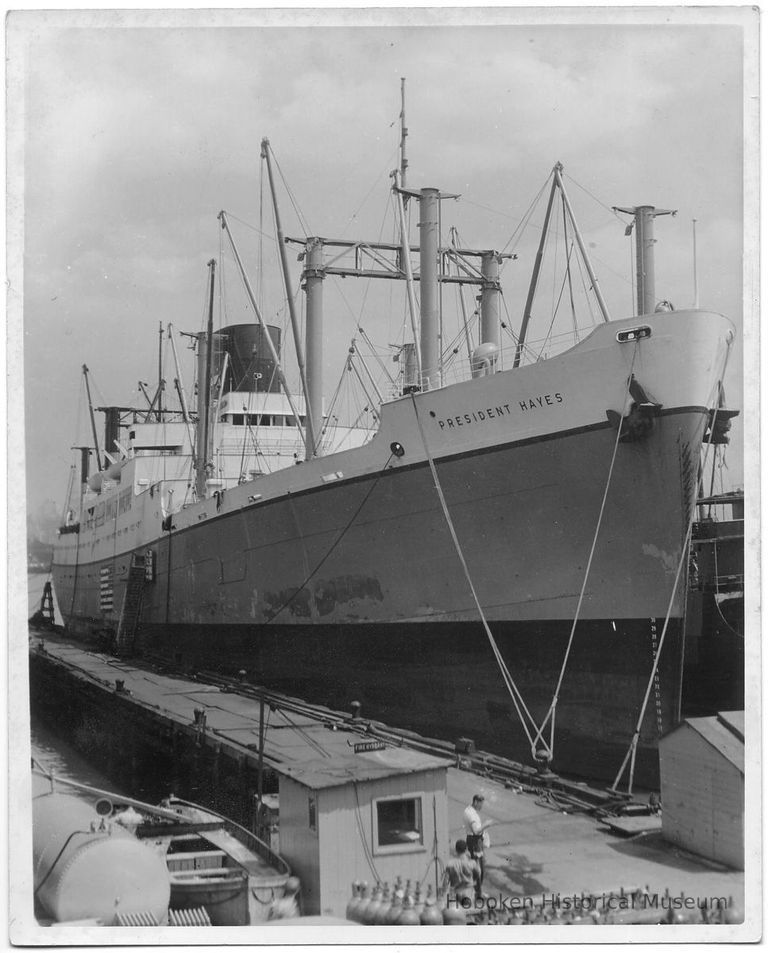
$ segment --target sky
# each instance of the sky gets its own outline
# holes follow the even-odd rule
[[[80,366],[89,365],[95,404],[141,404],[137,381],[156,386],[158,322],[191,332],[203,329],[208,261],[225,249],[220,269],[230,301],[218,304],[218,321],[252,321],[216,217],[225,208],[268,321],[283,325],[286,313],[276,262],[272,214],[265,200],[259,142],[268,136],[279,170],[281,214],[286,235],[392,241],[390,173],[397,165],[401,77],[406,77],[408,187],[434,186],[461,198],[443,203],[443,226],[456,225],[465,246],[515,250],[519,258],[504,265],[502,283],[510,328],[518,330],[544,209],[540,201],[522,238],[516,230],[557,160],[563,163],[570,196],[612,317],[628,317],[633,307],[631,244],[611,207],[650,204],[678,212],[656,221],[656,294],[682,308],[693,304],[692,219],[696,219],[698,293],[701,306],[730,316],[740,332],[725,382],[728,404],[743,408],[743,339],[754,334],[753,311],[743,292],[757,273],[750,241],[745,245],[744,182],[757,161],[749,105],[757,83],[744,61],[757,28],[749,8],[616,8],[590,10],[531,8],[261,12],[18,12],[9,18],[9,356],[22,349],[27,505],[32,510],[50,500],[63,507],[74,446],[89,437]],[[403,339],[405,310],[400,282],[326,281],[324,391],[329,401],[358,321],[381,351]],[[735,423],[724,488],[743,485],[743,415]],[[554,266],[543,274],[538,336],[547,332],[546,308],[557,294]],[[299,280],[298,246],[290,245],[294,286]],[[188,383],[192,358],[179,338]],[[754,232],[755,210],[747,206],[746,228]],[[175,376],[166,353],[165,377]]]

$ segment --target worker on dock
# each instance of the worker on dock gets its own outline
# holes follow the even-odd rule
[[[476,889],[477,897],[482,896],[482,885],[484,877],[484,850],[490,846],[490,840],[486,830],[493,823],[491,820],[483,821],[480,816],[485,797],[481,794],[475,794],[472,799],[472,803],[466,807],[463,816],[466,834],[466,841],[470,857],[478,863],[480,874]]]
[[[473,900],[477,890],[480,879],[480,868],[478,862],[469,856],[466,840],[458,839],[455,845],[456,856],[446,863],[443,884],[443,888],[448,890],[450,899],[456,898],[459,902],[464,899]]]

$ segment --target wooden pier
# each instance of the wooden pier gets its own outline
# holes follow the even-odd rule
[[[477,791],[485,795],[485,815],[494,821],[486,863],[485,892],[492,896],[532,898],[540,910],[550,897],[595,896],[647,891],[653,896],[726,897],[734,908],[744,909],[744,876],[666,845],[652,823],[633,822],[629,839],[600,821],[619,813],[615,795],[577,782],[542,777],[529,768],[417,736],[366,720],[356,706],[347,713],[324,709],[247,684],[214,683],[215,676],[185,676],[105,654],[51,632],[35,632],[30,636],[30,681],[33,709],[56,720],[74,744],[102,761],[108,773],[122,768],[137,777],[148,764],[165,779],[166,793],[190,796],[261,833],[285,854],[272,822],[274,795],[301,785],[321,793],[334,771],[364,781],[370,764],[359,760],[360,772],[355,772],[355,758],[364,759],[366,750],[385,751],[394,776],[446,776],[446,815],[437,825],[438,867],[449,859],[453,842],[463,835],[462,811]],[[342,855],[345,892],[353,879],[375,879],[348,851]],[[335,885],[332,899],[304,911],[344,916],[340,888]],[[660,912],[652,907],[643,922],[658,922]],[[697,909],[683,912],[691,923],[701,916]],[[425,868],[435,861],[427,852],[419,860]],[[371,791],[366,809],[369,813],[378,793]]]

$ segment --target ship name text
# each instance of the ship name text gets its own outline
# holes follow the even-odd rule
[[[452,429],[484,422],[512,414],[513,410],[509,403],[481,409],[476,409],[470,412],[449,417],[437,421],[441,429]],[[560,392],[536,396],[518,401],[519,411],[527,412],[563,403],[564,399]]]

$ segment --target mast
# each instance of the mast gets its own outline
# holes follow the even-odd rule
[[[89,371],[88,367],[83,363],[82,370],[85,381],[92,433],[93,437],[96,454],[97,471],[101,472],[102,468],[98,438],[95,422],[94,411],[92,402],[88,375]]]
[[[420,285],[421,297],[420,304],[421,382],[423,390],[428,390],[439,385],[439,307],[438,284],[438,223],[440,194],[437,188],[422,188],[420,194]]]
[[[539,243],[528,291],[517,347],[513,364],[514,369],[519,367],[521,360],[529,323],[531,318],[532,308],[538,283],[554,198],[557,187],[557,180],[554,174],[546,210]]]
[[[625,232],[628,236],[635,227],[637,291],[637,316],[653,313],[656,307],[654,236],[654,218],[663,215],[676,215],[676,210],[658,209],[650,205],[634,207],[614,207],[614,211],[632,215],[634,219]]]
[[[599,286],[598,281],[593,269],[569,200],[561,175],[563,168],[562,164],[558,162],[554,168],[554,175],[561,193],[576,239],[587,272],[604,321],[609,322],[610,316]]]
[[[694,300],[693,305],[694,309],[699,309],[699,299],[697,273],[697,257],[696,234],[696,221],[695,217],[692,221],[693,253],[693,273],[694,295]]]
[[[323,424],[322,404],[323,396],[322,363],[323,321],[323,285],[325,277],[323,266],[323,240],[314,236],[307,239],[304,277],[306,300],[306,346],[308,370],[308,385],[306,414],[307,426],[306,458],[310,459],[319,454],[321,433]],[[296,421],[297,427],[302,425],[298,417]],[[311,434],[315,435],[313,444]]]
[[[159,326],[158,355],[158,397],[157,420],[162,421],[162,385],[163,381],[162,370],[162,354],[163,332],[163,325],[161,320]]]
[[[406,140],[408,133],[405,117],[405,77],[401,78],[401,102],[400,125],[401,136],[400,139],[400,185],[402,189],[406,189],[406,174],[408,166],[408,161],[406,157]]]
[[[496,251],[490,250],[483,254],[481,261],[481,268],[484,282],[481,288],[481,343],[490,343],[499,346],[500,342],[499,301],[500,290],[499,279],[499,271],[500,259]]]
[[[417,372],[417,379],[420,385],[421,377],[422,361],[418,330],[418,312],[416,302],[413,276],[410,258],[410,250],[405,213],[405,197],[399,179],[399,172],[393,172],[394,190],[396,198],[400,228],[401,247],[400,256],[402,270],[405,275],[411,328],[413,334]]]
[[[198,499],[204,499],[206,494],[206,480],[208,467],[211,461],[210,442],[210,394],[213,352],[213,320],[215,269],[215,260],[211,259],[208,263],[210,278],[209,308],[206,332],[198,336],[199,349],[198,354],[199,369],[198,378],[198,434],[196,460],[196,490]]]
[[[181,368],[179,362],[175,344],[175,340],[172,334],[172,324],[169,324],[167,330],[168,338],[170,342],[173,356],[176,373],[175,383],[182,410],[182,416],[185,423],[189,423],[190,419],[186,399],[183,383]]]
[[[303,393],[306,405],[306,418],[307,438],[305,442],[305,456],[308,460],[319,443],[315,436],[315,419],[313,403],[310,398],[309,389],[299,326],[290,282],[285,241],[282,228],[273,177],[270,155],[271,151],[268,138],[264,138],[261,143],[262,155],[266,162],[269,184],[272,197],[281,267],[288,306],[297,361]]]

